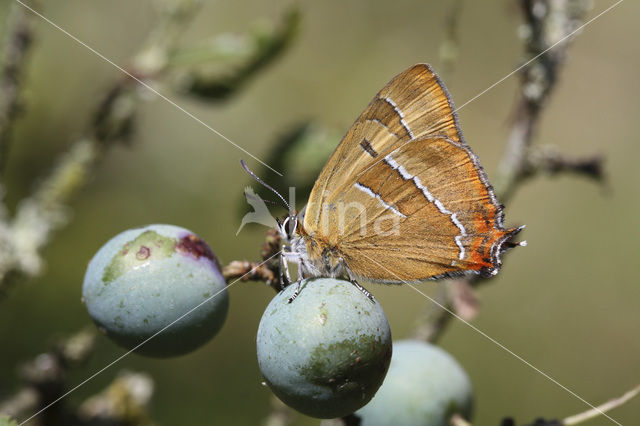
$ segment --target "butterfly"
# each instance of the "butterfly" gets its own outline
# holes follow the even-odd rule
[[[299,274],[305,277],[346,277],[352,280],[392,284],[413,283],[464,274],[496,275],[501,267],[501,252],[517,244],[510,241],[523,227],[504,228],[502,208],[477,157],[464,140],[453,103],[443,83],[428,64],[417,64],[396,76],[378,93],[342,139],[317,178],[305,209],[298,215],[292,214],[280,224],[280,233],[288,245],[284,253],[285,261],[297,261]]]

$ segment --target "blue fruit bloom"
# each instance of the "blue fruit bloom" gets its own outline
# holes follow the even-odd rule
[[[218,261],[209,246],[191,231],[173,225],[149,225],[144,227],[125,231],[108,241],[95,255],[90,262],[84,278],[83,289],[83,300],[91,317],[101,331],[114,341],[125,348],[132,349],[149,339],[135,351],[141,354],[158,357],[167,357],[188,353],[210,340],[222,327],[228,311],[228,294]]]
[[[303,280],[299,296],[291,303],[287,303],[297,285],[290,285],[277,295],[267,307],[262,317],[257,334],[257,351],[259,366],[266,382],[274,393],[286,404],[307,415],[320,418],[340,417],[353,412],[367,403],[379,388],[386,374],[391,356],[391,334],[387,319],[380,305],[370,299],[348,281],[325,278]]]
[[[413,425],[418,426],[448,426],[450,417],[456,412],[469,420],[472,409],[472,389],[470,381],[464,370],[450,354],[435,345],[419,341],[406,340],[393,343],[393,356],[386,379],[375,396],[368,405],[356,412],[361,420],[361,426]]]

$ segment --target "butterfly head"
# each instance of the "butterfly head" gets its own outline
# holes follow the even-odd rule
[[[292,212],[293,213],[286,217],[282,220],[277,220],[278,224],[278,229],[280,236],[285,243],[290,243],[295,235],[298,227],[298,216]]]
[[[245,171],[259,183],[272,192],[279,198],[283,206],[289,211],[289,215],[282,220],[276,219],[279,233],[282,239],[286,242],[290,242],[298,227],[298,217],[297,212],[294,211],[291,206],[280,193],[265,182],[259,177],[241,160],[241,165]]]

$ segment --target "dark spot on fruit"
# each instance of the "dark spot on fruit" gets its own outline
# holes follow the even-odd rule
[[[197,259],[204,257],[209,259],[216,264],[217,268],[221,268],[218,260],[209,246],[202,240],[194,234],[188,234],[181,238],[176,245],[176,249],[183,254],[187,254]]]
[[[141,246],[137,253],[136,254],[136,258],[139,260],[143,260],[148,259],[151,254],[151,249],[145,246]]]

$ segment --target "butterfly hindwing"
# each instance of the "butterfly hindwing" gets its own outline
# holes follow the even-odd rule
[[[446,138],[430,137],[412,141],[396,150],[359,177],[350,189],[343,192],[335,202],[341,206],[356,199],[365,206],[359,212],[355,207],[343,212],[339,209],[334,214],[344,214],[348,218],[336,220],[343,223],[343,233],[338,244],[345,261],[353,275],[371,280],[388,282],[421,281],[438,276],[472,272],[491,274],[499,268],[499,256],[502,243],[516,233],[518,228],[503,230],[500,208],[492,202],[491,189],[483,180],[472,152],[464,145]]]

